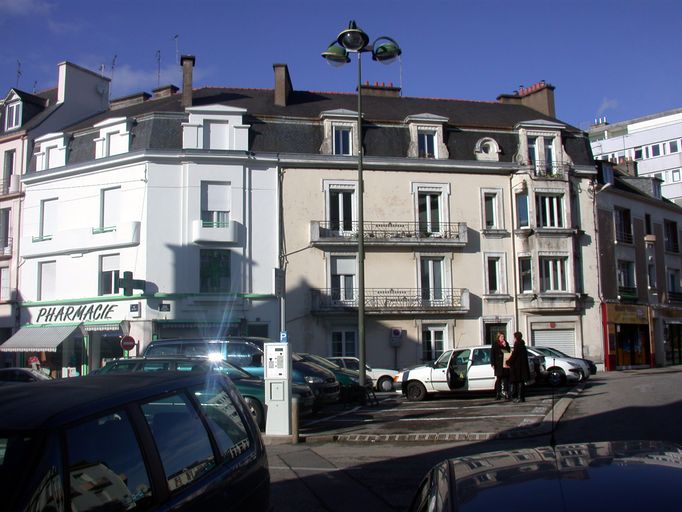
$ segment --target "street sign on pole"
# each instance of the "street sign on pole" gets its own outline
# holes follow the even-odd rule
[[[127,335],[122,337],[120,341],[120,345],[123,350],[128,351],[132,350],[135,346],[136,344],[135,339],[131,336]]]

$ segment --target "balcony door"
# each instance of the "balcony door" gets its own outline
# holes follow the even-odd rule
[[[420,234],[428,236],[437,233],[441,233],[441,196],[440,192],[428,191],[418,192],[418,207],[419,229]]]
[[[329,190],[329,228],[335,232],[352,232],[354,229],[353,223],[354,219],[353,205],[354,201],[354,189],[346,188],[333,188]]]
[[[443,301],[444,295],[443,284],[444,280],[443,273],[443,259],[435,257],[422,257],[420,263],[420,274],[421,296],[422,301],[431,303]]]

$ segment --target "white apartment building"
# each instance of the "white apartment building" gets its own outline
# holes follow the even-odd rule
[[[593,152],[595,158],[621,164],[630,161],[636,162],[636,172],[641,177],[654,177],[662,180],[662,196],[682,205],[682,108],[633,119],[610,124],[603,119],[599,120],[588,132]]]

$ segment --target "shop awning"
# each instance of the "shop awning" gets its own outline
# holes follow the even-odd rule
[[[58,346],[75,332],[80,329],[80,324],[72,325],[65,326],[33,327],[27,326],[22,328],[0,346],[0,351],[19,352],[56,352]]]

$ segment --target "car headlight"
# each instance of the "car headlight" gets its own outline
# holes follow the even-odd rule
[[[310,376],[308,375],[304,377],[304,380],[309,384],[321,384],[325,381],[321,378],[316,376]]]

